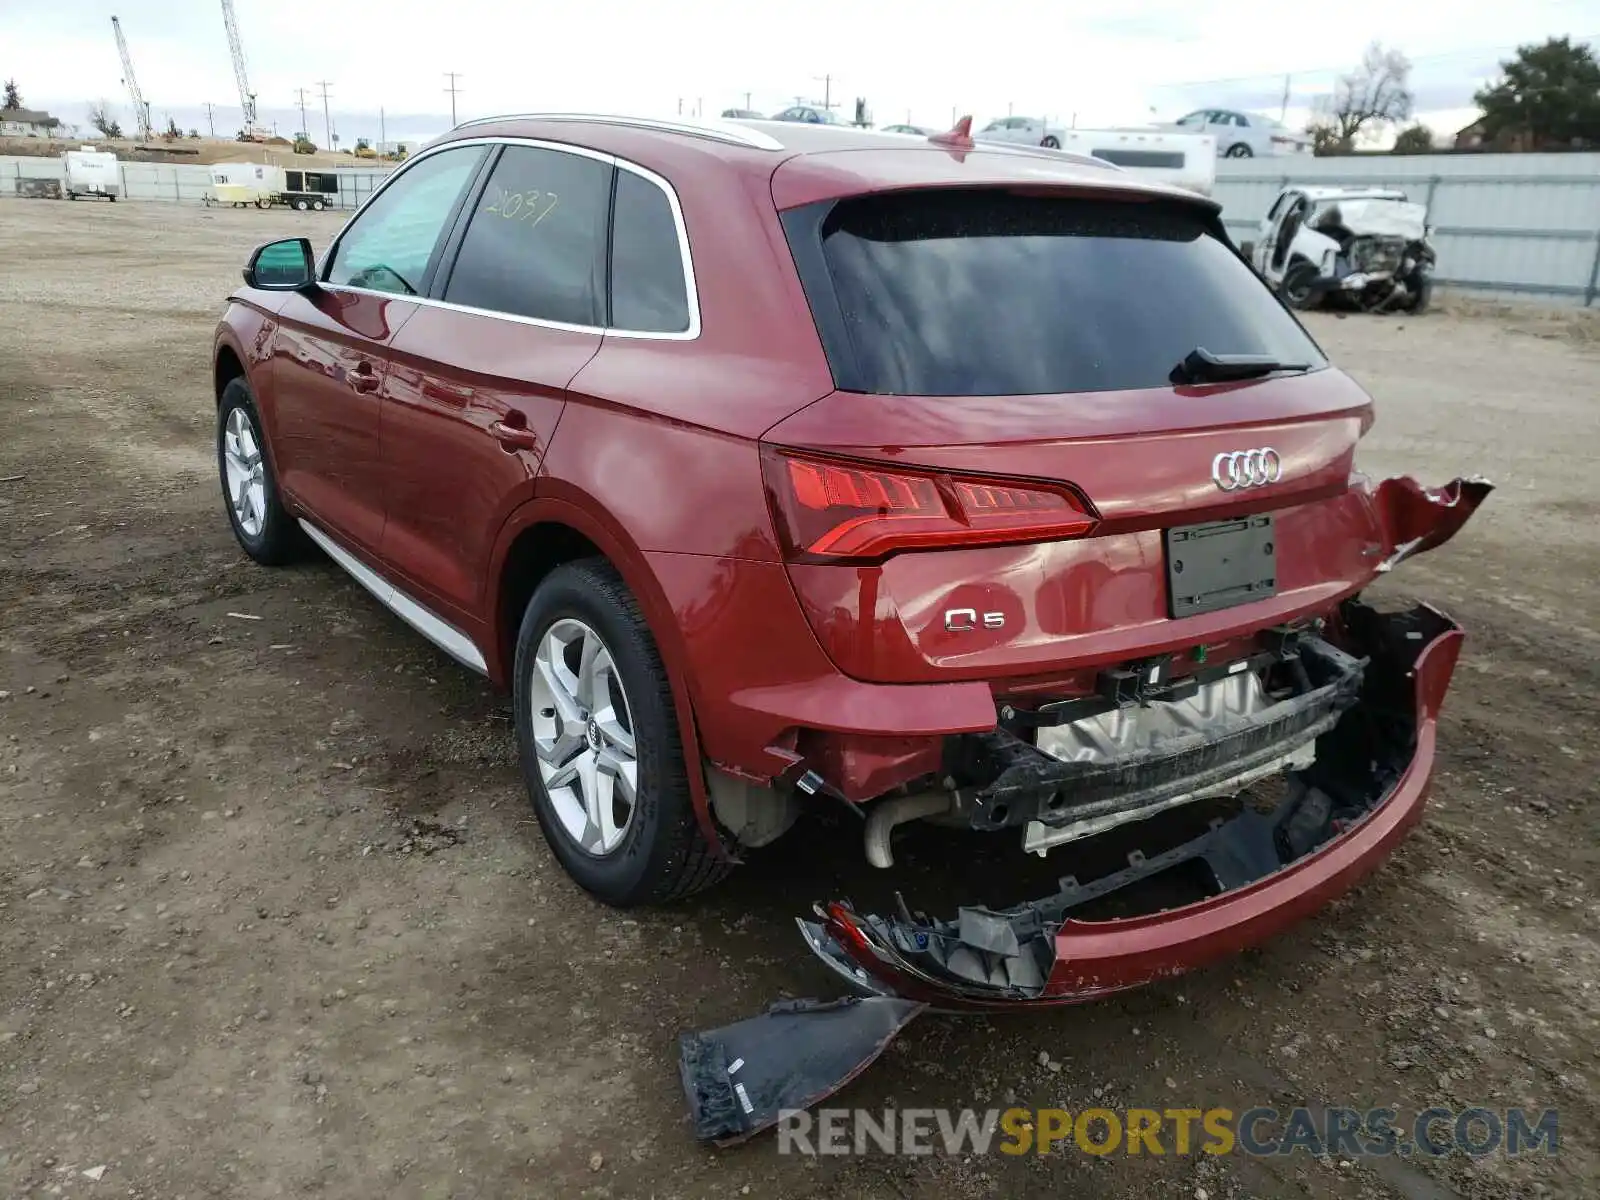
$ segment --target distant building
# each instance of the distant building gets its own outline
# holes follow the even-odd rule
[[[1486,136],[1485,119],[1481,118],[1459,130],[1454,137],[1454,148],[1459,151],[1524,152],[1537,149],[1565,149],[1565,146],[1537,146],[1533,138],[1525,132],[1503,130],[1493,140]]]
[[[0,110],[0,136],[48,138],[54,136],[62,124],[60,120],[43,111],[15,108]]]

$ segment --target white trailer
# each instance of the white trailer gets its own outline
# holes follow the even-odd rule
[[[122,191],[118,159],[113,153],[102,151],[91,145],[62,152],[64,191],[68,199],[75,200],[82,196],[103,196],[113,203]]]
[[[253,204],[260,208],[269,207],[277,196],[285,190],[285,171],[279,166],[249,162],[215,163],[210,169],[210,189],[205,203],[229,204],[238,207]]]
[[[1035,118],[1014,116],[995,120],[974,135],[975,140],[1040,146],[1044,148],[1094,156],[1136,174],[1210,196],[1214,187],[1216,172],[1216,139],[1208,134],[1139,128],[1076,129]]]
[[[1089,155],[1118,166],[1132,173],[1209,196],[1214,188],[1216,176],[1216,140],[1212,135],[1138,129],[1072,130],[1058,131],[1061,149]]]

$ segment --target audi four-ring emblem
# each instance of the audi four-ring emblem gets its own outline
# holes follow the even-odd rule
[[[1282,475],[1282,463],[1278,452],[1270,446],[1217,454],[1213,460],[1211,474],[1213,481],[1220,490],[1228,492],[1279,482]]]

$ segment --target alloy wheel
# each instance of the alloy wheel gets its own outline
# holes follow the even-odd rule
[[[229,502],[238,525],[247,537],[256,538],[262,533],[266,519],[265,466],[260,446],[260,440],[249,415],[244,408],[236,407],[228,414],[224,434],[224,458]]]
[[[637,752],[629,703],[612,655],[594,629],[578,619],[566,618],[556,621],[541,637],[530,682],[533,734],[540,775],[554,812],[570,840],[588,854],[603,858],[617,850],[630,828],[637,804],[638,772]]]

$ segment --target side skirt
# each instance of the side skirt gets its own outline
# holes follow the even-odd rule
[[[338,565],[382,603],[436,646],[461,664],[478,673],[487,675],[487,665],[481,653],[469,637],[383,578],[333,541],[331,537],[303,517],[298,522],[308,536]]]

